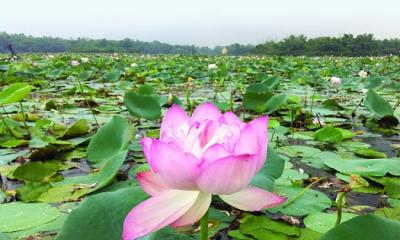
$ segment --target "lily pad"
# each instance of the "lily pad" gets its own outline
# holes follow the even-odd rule
[[[337,143],[341,142],[344,138],[344,137],[341,131],[334,127],[330,126],[327,126],[323,128],[316,131],[315,134],[315,139],[319,141],[333,143]]]
[[[342,173],[350,175],[353,174],[357,174],[363,176],[384,176],[389,173],[395,176],[400,176],[400,167],[399,169],[400,162],[400,158],[392,158],[388,159],[368,159],[370,160],[362,159],[345,160],[335,159],[329,159],[324,161],[324,164],[331,168],[332,168]]]
[[[264,216],[256,216],[248,214],[244,218],[240,220],[240,225],[238,230],[230,231],[228,235],[236,239],[244,240],[259,239],[272,239],[276,240],[299,239],[316,240],[319,238],[320,234],[311,230],[302,229],[296,226],[277,221],[275,221]]]
[[[12,202],[14,203],[0,204],[0,231],[5,233],[23,230],[35,227],[49,222],[55,219],[60,216],[58,209],[53,207],[48,204],[44,203],[30,203]]]
[[[309,215],[303,220],[306,227],[320,233],[325,233],[329,231],[331,229],[335,227],[335,225],[337,217],[337,213],[316,213],[318,214],[313,214]],[[351,219],[357,216],[356,214],[350,213],[342,213],[341,223],[342,223]]]
[[[287,215],[296,216],[303,216],[314,213],[318,213],[331,206],[332,202],[330,198],[323,193],[312,189],[305,189],[300,187],[288,186],[280,186],[278,184],[275,190],[280,195],[288,197],[287,201],[281,205],[271,209],[267,210],[274,213],[279,212]]]
[[[354,153],[359,156],[367,158],[387,158],[387,155],[383,153],[379,152],[369,148],[358,148]]]
[[[58,164],[56,164],[52,162],[30,162],[25,164],[18,167],[17,168],[14,173],[13,176],[20,180],[30,182],[48,182],[52,176],[53,177],[57,173],[59,169]]]

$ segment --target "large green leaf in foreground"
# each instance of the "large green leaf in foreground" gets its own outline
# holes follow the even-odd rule
[[[400,222],[376,216],[376,215],[369,214],[354,218],[337,226],[322,236],[320,240],[342,240],[346,239],[357,240],[376,240],[380,239],[385,240],[396,240],[400,239]]]
[[[108,192],[95,195],[84,200],[80,206],[70,214],[56,239],[57,240],[70,240],[74,239],[97,240],[102,240],[121,239],[123,222],[128,212],[139,203],[145,200],[147,196],[140,187],[136,187],[134,188],[126,188],[113,192]]]

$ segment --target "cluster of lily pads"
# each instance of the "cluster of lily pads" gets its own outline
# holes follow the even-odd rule
[[[139,142],[143,136],[158,138],[161,115],[175,103],[190,112],[201,103],[212,101],[222,112],[233,111],[244,121],[263,115],[269,114],[269,137],[268,158],[265,165],[250,184],[289,198],[284,204],[263,212],[249,213],[236,210],[215,197],[209,213],[209,231],[212,239],[400,239],[400,56],[351,58],[329,57],[221,57],[162,55],[158,56],[144,55],[105,54],[93,55],[61,54],[51,55],[24,55],[18,60],[0,60],[0,187],[0,239],[23,239],[36,236],[42,239],[120,239],[124,218],[131,209],[149,197],[138,185],[136,174],[149,169]],[[142,239],[197,239],[199,234],[199,225],[177,228],[165,228]]]

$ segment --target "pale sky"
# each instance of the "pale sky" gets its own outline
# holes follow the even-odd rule
[[[156,40],[174,44],[193,44],[201,46],[210,46],[231,44],[235,42],[245,44],[257,44],[271,39],[276,40],[286,37],[291,34],[304,34],[311,37],[316,36],[338,36],[344,33],[372,33],[378,38],[400,38],[400,0],[394,0],[276,0],[248,0],[244,1],[234,0],[119,0],[107,1],[103,0],[0,0],[0,31],[5,31],[9,33],[22,33],[35,36],[50,36],[68,38],[82,37],[116,39],[130,38],[135,40],[150,41]]]

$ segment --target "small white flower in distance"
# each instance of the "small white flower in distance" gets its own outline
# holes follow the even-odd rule
[[[79,65],[80,64],[79,61],[75,60],[73,60],[69,63],[73,66],[74,66],[74,67]]]
[[[368,76],[368,73],[366,71],[362,70],[357,74],[361,77],[364,78]]]
[[[368,92],[368,91],[369,90],[364,88],[360,91],[364,94]]]
[[[134,68],[138,66],[136,63],[132,63],[130,66],[132,67],[130,68]]]
[[[208,68],[209,70],[213,69],[217,69],[217,65],[215,64],[208,64]]]
[[[85,57],[82,57],[81,60],[84,64],[85,63],[89,62],[89,58]]]
[[[330,78],[331,83],[335,85],[337,85],[341,84],[341,79],[338,77],[334,76]]]
[[[51,54],[47,56],[49,57],[47,58],[53,59],[54,57],[55,56]]]
[[[316,117],[314,117],[312,122],[314,123],[312,124],[319,124],[317,125],[321,124],[319,125],[325,125],[324,121]]]

